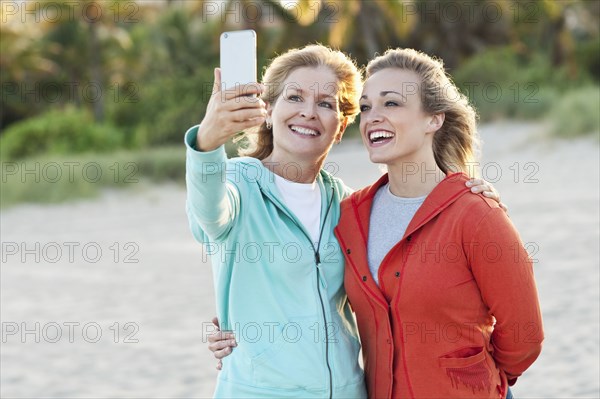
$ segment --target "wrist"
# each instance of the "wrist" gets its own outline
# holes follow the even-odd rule
[[[215,142],[210,135],[204,134],[199,130],[196,136],[195,149],[202,152],[209,152],[214,150],[221,146],[224,143]]]

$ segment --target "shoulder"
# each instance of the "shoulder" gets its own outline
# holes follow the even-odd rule
[[[484,217],[495,209],[504,212],[496,201],[488,198],[480,194],[474,194],[469,191],[456,200],[452,205],[451,208],[453,212],[458,212],[462,216],[472,220],[480,219]]]
[[[354,192],[341,202],[341,206],[340,206],[342,218],[350,217],[358,212],[362,214],[366,211],[367,213],[362,217],[369,217],[372,201],[378,189],[378,187],[371,185]]]
[[[372,184],[354,192],[342,203],[342,207],[343,206],[349,207],[354,205],[358,206],[366,201],[370,201],[375,195],[379,189],[388,182],[388,176],[389,175],[385,174]]]
[[[264,166],[260,160],[250,157],[238,157],[234,158],[226,159],[226,177],[229,182],[234,183],[239,186],[242,185],[248,185],[253,186],[262,181],[269,178],[269,171]]]
[[[458,217],[461,219],[476,220],[481,218],[494,209],[501,209],[496,201],[488,198],[480,194],[473,194],[465,184],[469,179],[467,175],[459,172],[447,176],[429,195],[435,203],[445,208],[443,213],[449,213],[454,217]]]
[[[264,166],[261,161],[255,158],[249,157],[236,157],[232,158],[229,158],[227,162],[229,166],[230,165],[234,165],[246,168],[264,168]]]
[[[461,205],[461,206],[465,206],[483,210],[483,211],[495,208],[500,208],[498,202],[492,199],[488,198],[481,194],[475,194],[469,191],[468,191],[457,200],[457,203]]]
[[[514,227],[505,211],[500,207],[496,201],[487,198],[480,194],[475,194],[467,192],[448,208],[448,212],[447,216],[462,226],[461,230],[465,239],[470,240],[494,239],[501,235],[508,235],[509,230],[514,232]]]
[[[351,207],[353,203],[354,204],[358,203],[365,195],[365,193],[369,190],[366,190],[370,187],[366,187],[359,190],[352,192],[347,198],[342,201],[342,207],[346,208]]]
[[[329,172],[321,168],[320,174],[324,184],[327,186],[333,187],[339,196],[340,200],[347,198],[352,194],[354,190],[347,186],[340,178],[336,177]]]

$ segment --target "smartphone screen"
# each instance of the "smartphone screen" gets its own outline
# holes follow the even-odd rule
[[[247,84],[257,82],[256,34],[254,30],[241,30],[222,33],[220,37],[220,65],[221,71],[222,87],[226,89],[232,89],[239,85],[243,86]]]

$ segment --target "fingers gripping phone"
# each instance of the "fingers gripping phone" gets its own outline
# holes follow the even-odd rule
[[[256,34],[254,30],[241,30],[222,33],[220,37],[220,61],[222,89],[233,89],[257,82]]]

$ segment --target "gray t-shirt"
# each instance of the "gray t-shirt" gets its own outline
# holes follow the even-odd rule
[[[427,196],[412,198],[398,197],[391,193],[388,183],[378,189],[372,205],[370,219],[367,251],[369,267],[372,275],[377,284],[379,285],[378,276],[378,272],[381,262],[394,245],[398,243],[402,238],[411,220]]]

